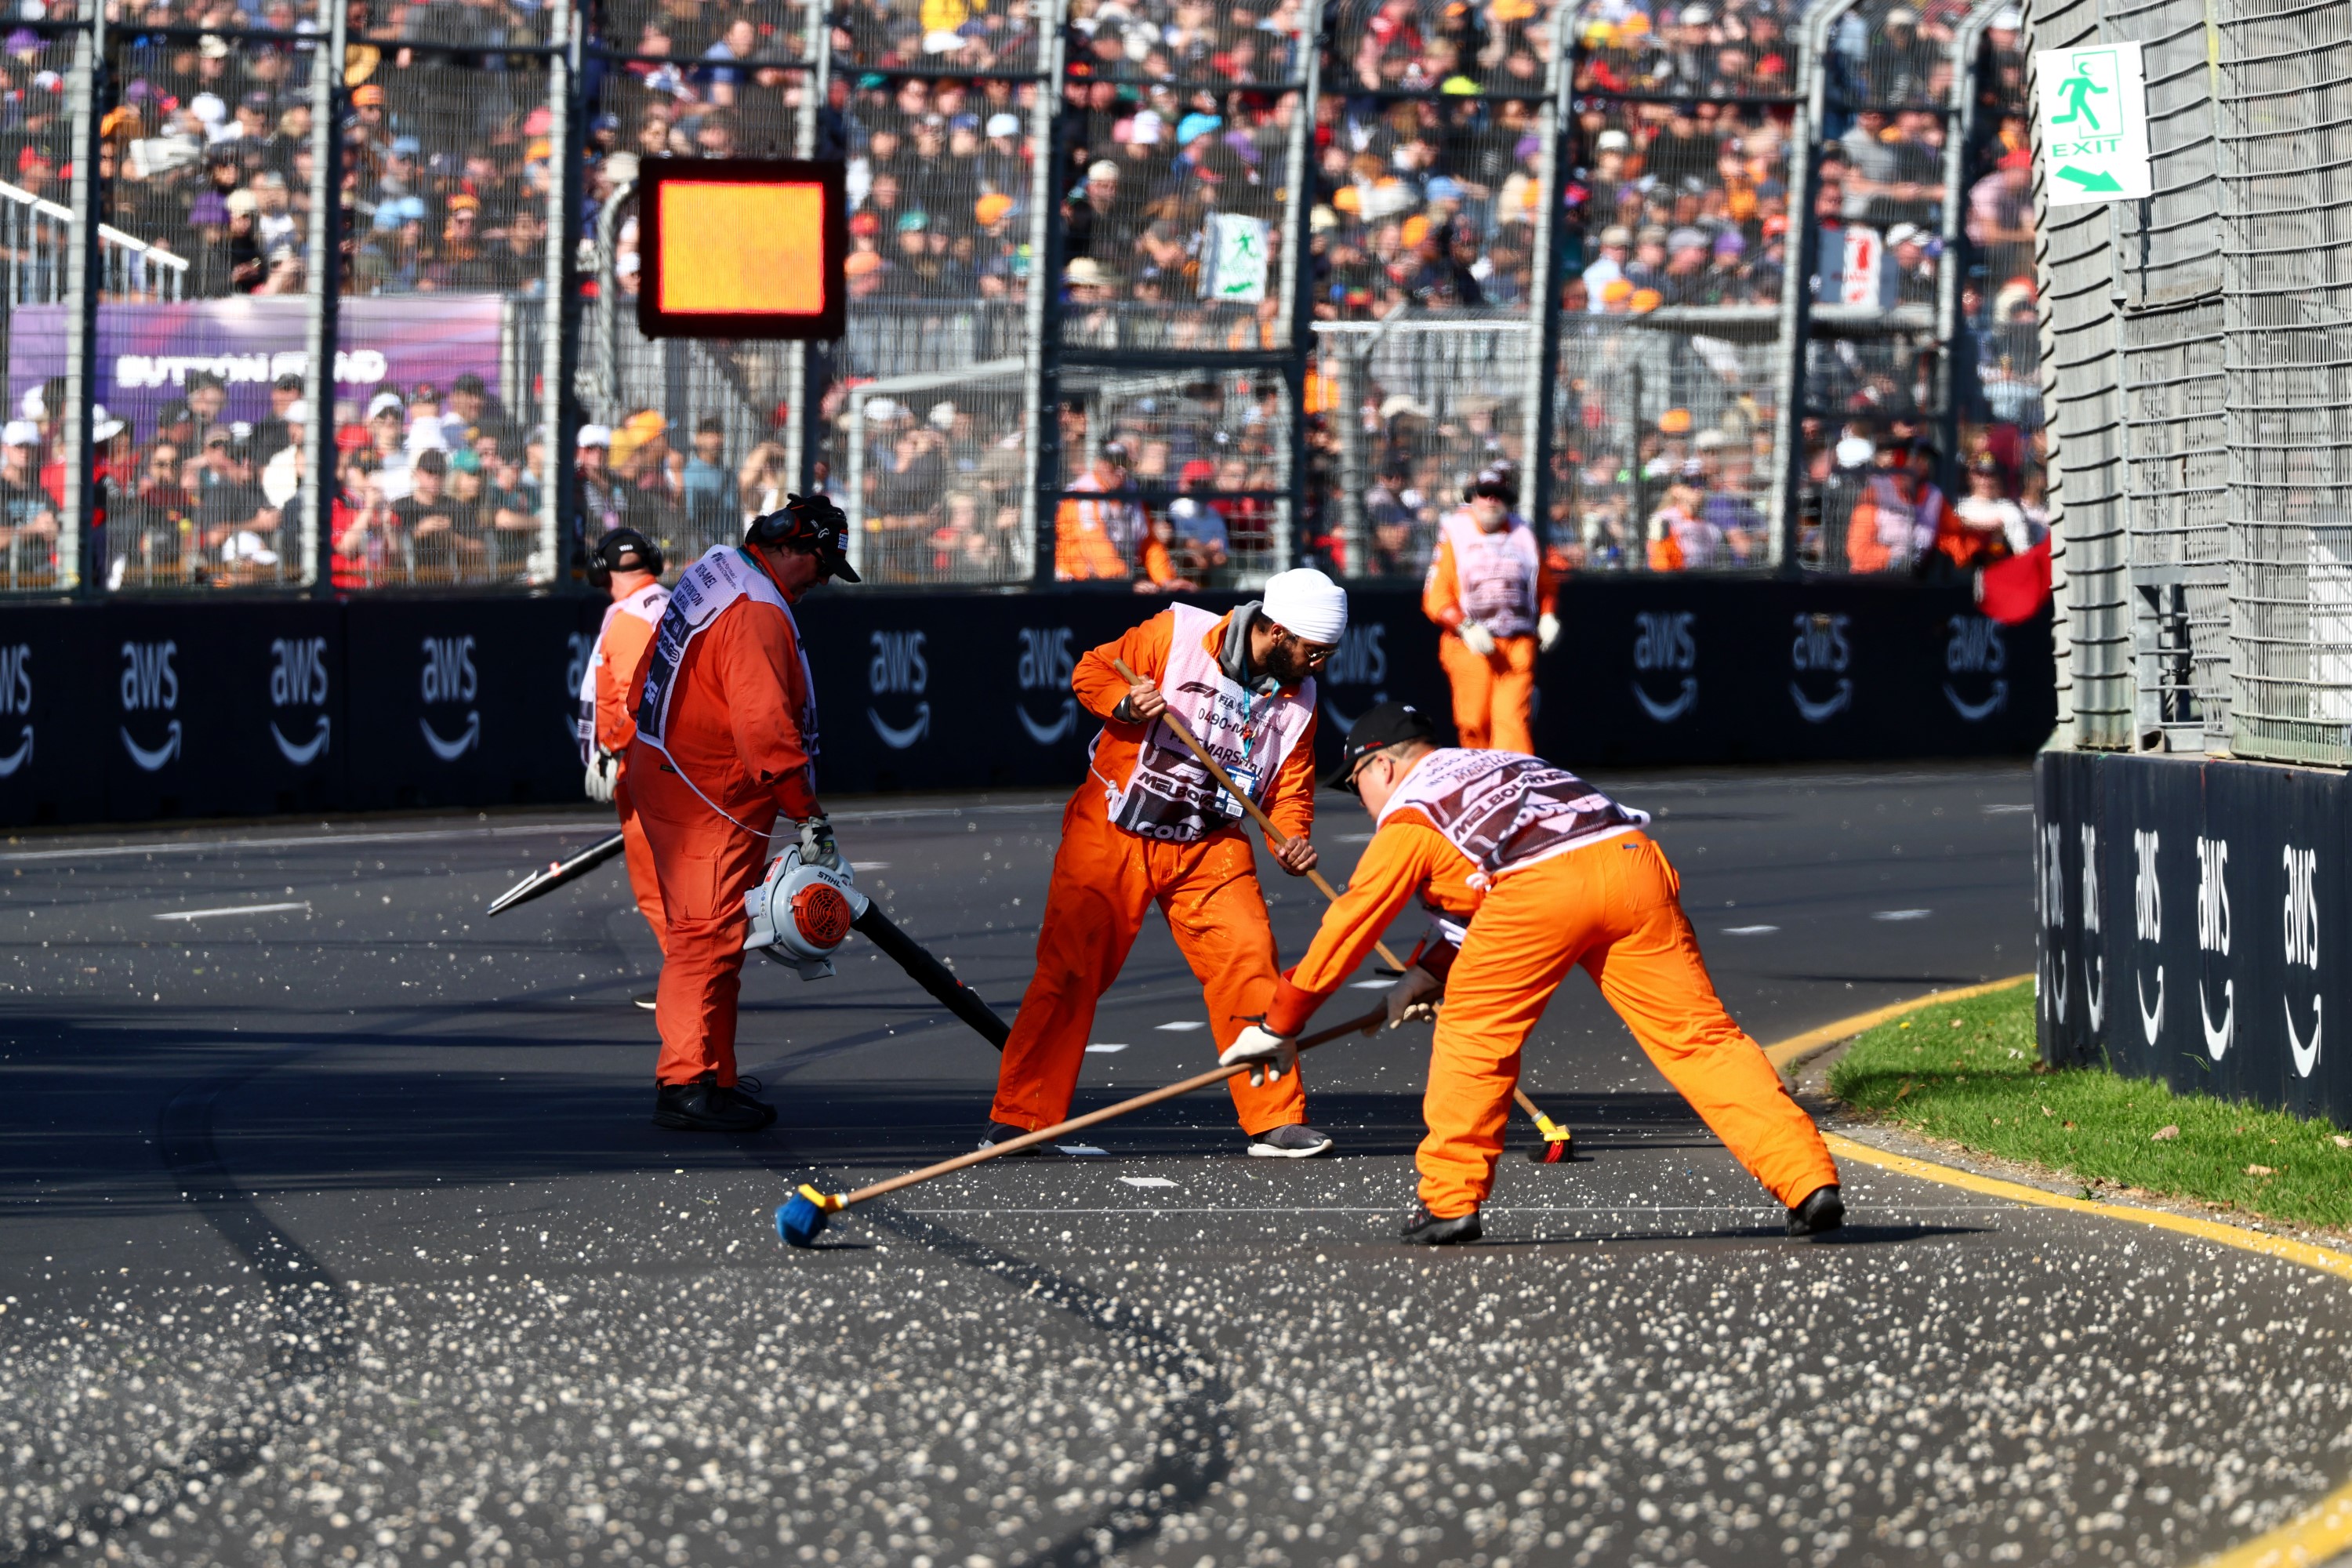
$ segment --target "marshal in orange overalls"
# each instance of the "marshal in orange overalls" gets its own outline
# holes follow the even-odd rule
[[[1414,960],[1445,982],[1423,1105],[1427,1133],[1418,1151],[1419,1195],[1433,1215],[1454,1218],[1476,1209],[1490,1193],[1525,1040],[1571,965],[1586,969],[1655,1066],[1752,1174],[1790,1208],[1839,1178],[1822,1138],[1753,1039],[1738,1027],[1717,995],[1679,900],[1679,880],[1659,847],[1640,830],[1647,816],[1622,807],[1572,775],[1533,758],[1492,752],[1437,750],[1419,759],[1381,815],[1378,830],[1303,960],[1284,980],[1265,1026],[1272,1033],[1296,1036],[1323,1000],[1346,979],[1407,901],[1418,895],[1444,920],[1469,923],[1457,950],[1441,939]]]
[[[721,1087],[736,1083],[737,1006],[748,921],[742,900],[766,868],[770,832],[779,813],[796,819],[818,816],[807,716],[814,712],[795,626],[787,612],[746,596],[728,605],[687,645],[671,684],[667,759],[638,734],[627,752],[629,783],[655,864],[668,932],[655,1014],[663,1043],[656,1075],[660,1084],[687,1084],[711,1070]],[[630,685],[631,712],[640,710],[652,661],[641,658]],[[755,551],[735,551],[736,558],[767,576]]]
[[[1156,837],[1112,821],[1113,799],[1136,800],[1139,766],[1169,766],[1165,727],[1111,719],[1129,687],[1112,667],[1115,657],[1163,689],[1174,715],[1208,741],[1215,716],[1185,679],[1169,680],[1180,620],[1195,646],[1192,665],[1214,661],[1233,619],[1178,605],[1082,657],[1072,676],[1076,700],[1107,722],[1091,756],[1091,773],[1066,805],[1037,947],[1037,963],[1003,1052],[992,1120],[1033,1130],[1066,1119],[1099,998],[1116,979],[1152,904],[1160,907],[1186,961],[1202,985],[1215,1051],[1221,1051],[1270,1005],[1278,982],[1276,951],[1245,830],[1227,821],[1189,838],[1181,827],[1163,827]],[[1288,754],[1255,796],[1277,826],[1294,838],[1307,836],[1313,820],[1313,681],[1280,694],[1290,728]],[[1229,1081],[1241,1128],[1252,1136],[1305,1121],[1305,1098],[1297,1072],[1253,1087],[1244,1074]]]
[[[653,853],[637,814],[625,757],[635,732],[628,695],[653,640],[655,627],[667,601],[667,593],[656,584],[608,606],[591,662],[593,743],[620,759],[613,796],[624,840],[624,858],[632,894],[658,946],[667,952],[666,921]]]
[[[1446,517],[1424,583],[1423,613],[1441,627],[1440,661],[1452,687],[1454,721],[1461,745],[1530,753],[1535,750],[1531,728],[1539,619],[1553,611],[1558,587],[1529,525],[1514,512],[1496,533],[1483,533],[1465,510]],[[1495,639],[1493,652],[1479,654],[1464,640],[1464,626],[1475,621]]]

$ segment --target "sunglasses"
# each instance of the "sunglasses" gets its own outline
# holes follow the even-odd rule
[[[1317,645],[1307,642],[1286,628],[1279,628],[1278,633],[1279,638],[1297,649],[1301,662],[1311,667],[1319,666],[1328,661],[1336,652],[1336,645]]]

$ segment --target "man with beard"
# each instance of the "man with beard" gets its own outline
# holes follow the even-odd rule
[[[1090,775],[1066,805],[1037,947],[1037,964],[1004,1049],[984,1147],[1066,1119],[1100,996],[1117,978],[1149,908],[1156,903],[1203,989],[1213,1042],[1223,1051],[1271,1005],[1278,981],[1276,954],[1240,804],[1218,785],[1162,719],[1180,721],[1265,813],[1285,837],[1267,839],[1277,864],[1294,877],[1312,870],[1314,670],[1333,654],[1348,623],[1345,592],[1319,571],[1300,568],[1272,576],[1263,597],[1221,617],[1180,603],[1080,659],[1071,679],[1077,700],[1106,723],[1091,749]],[[1233,1078],[1230,1089],[1253,1157],[1303,1158],[1326,1152],[1333,1141],[1306,1124],[1304,1092],[1297,1074]]]

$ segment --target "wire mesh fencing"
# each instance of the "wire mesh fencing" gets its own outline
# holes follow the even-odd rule
[[[1563,183],[1574,258],[1566,283],[1557,343],[1551,536],[1564,563],[1610,572],[1759,570],[1780,558],[1771,522],[1777,467],[1756,459],[1759,439],[1769,449],[1792,346],[1782,310],[1790,260],[1791,139],[1800,105],[1799,51],[1773,7],[1663,5],[1653,15],[1599,6],[1587,9],[1573,55],[1572,174]]]
[[[1041,6],[883,0],[781,6],[619,0],[584,11],[543,0],[164,0],[98,19],[89,0],[42,0],[5,40],[0,339],[20,457],[0,457],[0,592],[428,591],[577,584],[589,540],[626,522],[683,561],[793,490],[832,490],[857,520],[879,584],[1244,584],[1297,560],[1361,577],[1412,575],[1465,480],[1507,467],[1557,567],[1620,570],[1853,569],[1843,517],[1796,551],[1787,470],[1834,449],[1823,418],[1779,447],[1801,373],[1807,411],[1908,397],[2002,459],[1994,512],[2033,511],[2037,355],[2008,164],[2023,70],[2013,28],[1992,26],[1974,56],[1959,47],[1958,0],[1874,1],[1809,59],[1804,12],[1760,1],[1512,0],[1054,0]],[[635,327],[637,166],[655,155],[841,158],[851,200],[846,331],[824,345],[646,339]],[[1950,229],[1957,211],[1993,215],[1961,268],[1934,244],[1891,267],[1887,319],[1958,321],[1975,374],[1959,376],[1927,332],[1832,331],[1803,367],[1784,320],[1801,220],[1804,87],[1824,72],[1895,130],[1844,151],[1831,225]],[[77,244],[71,152],[81,135],[99,152],[95,247]],[[91,440],[62,406],[69,360],[89,369]],[[1939,136],[1970,183],[1961,202],[1923,171]],[[79,350],[73,282],[89,255],[96,329]],[[1841,267],[1825,263],[1801,287],[1836,292]]]

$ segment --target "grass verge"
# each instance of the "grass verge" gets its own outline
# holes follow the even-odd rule
[[[1836,1098],[1906,1129],[2002,1158],[2050,1167],[2076,1181],[2113,1184],[2153,1194],[2198,1200],[2265,1217],[2352,1229],[2352,1137],[2333,1125],[2206,1097],[2178,1095],[2164,1085],[2124,1078],[2103,1068],[2045,1071],[2037,1054],[2032,985],[2028,984],[1952,1004],[1930,1005],[1862,1034],[1831,1069],[1827,1086]]]

